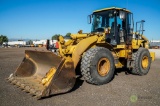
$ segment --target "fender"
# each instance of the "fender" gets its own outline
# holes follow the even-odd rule
[[[98,38],[98,36],[94,35],[96,36],[92,36],[82,40],[79,42],[74,50],[72,55],[72,59],[74,64],[74,67],[75,69],[78,63],[81,58],[81,55],[92,45],[96,42],[97,42]]]

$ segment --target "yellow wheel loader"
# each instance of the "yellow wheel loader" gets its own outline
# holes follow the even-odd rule
[[[58,37],[58,41],[59,47],[57,55],[49,51],[38,51],[26,50],[24,59],[15,72],[8,77],[8,81],[22,89],[27,92],[39,98],[45,97],[50,95],[54,95],[68,92],[73,88],[76,81],[76,68],[80,65],[81,74],[85,80],[89,83],[97,85],[101,85],[110,82],[113,77],[116,68],[121,68],[125,67],[129,69],[131,73],[138,75],[146,75],[149,71],[151,65],[151,61],[154,61],[155,57],[155,52],[149,52],[148,47],[149,43],[147,39],[143,34],[143,24],[145,21],[136,22],[136,32],[133,31],[134,28],[133,13],[132,13],[124,8],[118,8],[112,7],[94,11],[91,15],[88,16],[88,22],[92,24],[91,33],[83,33],[81,29],[77,34],[70,34],[70,40],[65,41],[62,35]],[[138,25],[140,26],[138,29]]]

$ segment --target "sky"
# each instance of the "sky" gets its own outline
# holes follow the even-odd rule
[[[0,35],[5,35],[10,39],[16,38],[17,39],[49,39],[55,34],[59,34],[64,35],[69,32],[73,33],[77,33],[79,30],[83,30],[84,33],[89,33],[91,30],[91,24],[87,24],[87,16],[91,14],[95,10],[110,7],[115,7],[126,8],[131,11],[134,15],[134,22],[139,21],[143,19],[147,22],[144,23],[144,28],[145,30],[144,35],[150,40],[154,39],[155,40],[160,40],[160,32],[159,34],[160,26],[160,0],[0,0]]]

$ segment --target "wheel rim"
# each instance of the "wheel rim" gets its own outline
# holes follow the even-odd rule
[[[110,69],[110,61],[106,58],[101,58],[99,62],[98,63],[98,71],[99,75],[104,76],[106,76],[108,73]]]
[[[149,60],[147,56],[143,56],[142,61],[142,66],[145,70],[148,66],[149,62],[148,63]]]

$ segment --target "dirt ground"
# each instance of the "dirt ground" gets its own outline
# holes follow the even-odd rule
[[[125,74],[124,70],[121,70],[116,73],[114,79],[109,83],[104,85],[98,86],[93,85],[89,84],[82,80],[78,79],[76,84],[74,88],[71,92],[61,95],[54,96],[40,100],[38,100],[30,95],[24,92],[20,89],[15,86],[11,85],[6,79],[11,73],[13,73],[21,62],[24,56],[24,50],[27,49],[40,49],[38,48],[0,48],[0,106],[83,106],[118,106],[127,105],[140,106],[156,106],[160,105],[160,59],[157,59],[152,63],[151,68],[148,74],[144,76],[138,76],[130,74],[128,75]]]

